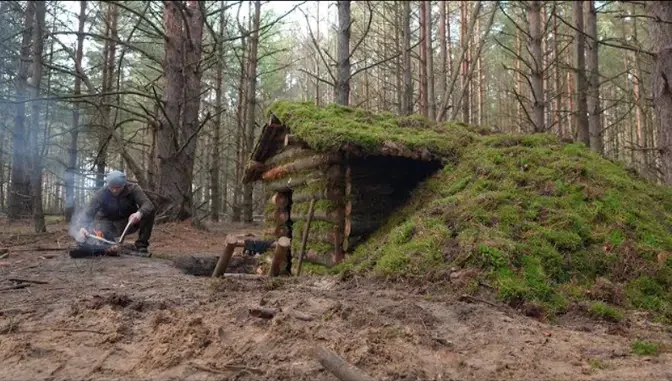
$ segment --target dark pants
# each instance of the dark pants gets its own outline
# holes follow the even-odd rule
[[[142,218],[137,224],[131,225],[126,233],[126,236],[138,232],[138,238],[135,242],[135,247],[148,247],[154,224],[154,215],[143,216]],[[122,234],[128,222],[128,219],[116,220],[109,220],[102,216],[96,218],[93,225],[103,231],[104,238],[109,240],[114,241]]]

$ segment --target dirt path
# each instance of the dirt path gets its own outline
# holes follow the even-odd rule
[[[379,380],[513,379],[629,379],[659,380],[672,378],[672,355],[668,353],[650,357],[636,356],[630,349],[633,337],[647,337],[670,343],[672,336],[668,328],[644,323],[630,317],[628,325],[601,325],[577,318],[566,318],[562,326],[545,324],[508,310],[478,303],[464,303],[448,294],[429,293],[405,284],[390,284],[354,279],[346,281],[324,277],[293,279],[270,282],[266,280],[214,280],[184,275],[164,259],[131,257],[83,259],[74,260],[61,253],[49,259],[38,253],[25,253],[2,260],[8,264],[0,267],[0,289],[12,284],[7,278],[22,278],[49,282],[0,293],[0,379],[42,380],[81,379],[205,380],[226,379],[265,380],[337,380],[310,356],[310,348],[318,344],[331,349]],[[252,316],[247,309],[261,306],[280,310],[274,318],[268,320]]]

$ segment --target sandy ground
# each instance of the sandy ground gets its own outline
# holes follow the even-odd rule
[[[159,226],[151,247],[155,257],[104,257],[71,260],[65,252],[16,251],[23,248],[70,243],[64,227],[52,225],[48,236],[18,236],[18,228],[2,227],[0,238],[4,247],[10,247],[10,257],[0,260],[0,290],[18,284],[9,278],[43,281],[25,288],[0,291],[0,380],[120,379],[165,380],[337,380],[310,355],[317,345],[329,348],[371,376],[381,380],[446,380],[450,379],[489,380],[547,379],[560,380],[660,380],[672,378],[672,353],[641,357],[630,352],[632,340],[639,337],[672,344],[672,330],[631,314],[620,324],[597,323],[572,312],[553,325],[529,318],[503,306],[462,300],[451,292],[450,284],[431,289],[421,285],[351,278],[313,277],[274,280],[211,279],[183,274],[166,259],[181,253],[218,253],[226,233],[243,234],[250,228],[227,225],[213,227],[211,232],[196,232],[185,223]],[[249,312],[257,306],[276,310],[273,319],[258,318]]]

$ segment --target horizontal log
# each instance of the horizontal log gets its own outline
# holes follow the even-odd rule
[[[266,185],[266,189],[270,191],[281,192],[286,192],[294,189],[301,186],[307,185],[321,181],[323,181],[321,174],[318,172],[312,174],[301,177],[291,177],[286,180],[285,179],[270,183]]]
[[[334,211],[326,211],[320,210],[322,211],[315,211],[312,219],[316,221],[323,221],[330,222],[335,224],[338,222],[337,215]],[[292,214],[291,218],[294,221],[304,221],[308,219],[308,214]]]
[[[295,146],[308,147],[308,145],[306,142],[295,135],[291,134],[286,134],[285,137],[284,144],[286,147],[291,146]]]
[[[267,165],[275,166],[297,158],[311,155],[316,152],[307,148],[297,147],[289,147],[284,149],[280,152],[269,158],[266,162]]]
[[[329,191],[325,190],[310,193],[312,192],[297,193],[292,196],[292,202],[297,203],[306,202],[315,199],[316,201],[320,200],[327,199]]]
[[[341,157],[337,154],[321,154],[299,159],[292,162],[269,169],[261,175],[264,181],[273,181],[284,177],[289,174],[298,172],[305,169],[312,169],[324,165],[328,165],[339,161]]]

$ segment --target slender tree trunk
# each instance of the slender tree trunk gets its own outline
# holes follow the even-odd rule
[[[585,38],[584,34],[583,5],[582,1],[573,1],[574,21],[576,30],[575,35],[575,79],[577,95],[577,112],[575,116],[577,131],[578,129],[578,141],[584,143],[586,147],[590,147],[590,139],[588,119],[587,96],[587,82],[585,72]]]
[[[337,82],[334,90],[335,94],[336,103],[345,106],[349,106],[350,84],[350,35],[351,17],[350,0],[339,0],[337,3],[339,24],[338,37],[338,50],[337,57],[338,63],[337,78]]]
[[[516,132],[523,132],[523,108],[524,106],[521,101],[516,101],[516,121],[517,125]],[[521,88],[522,82],[521,69],[521,59],[517,58],[516,61],[515,89],[516,93],[522,96]],[[522,41],[520,37],[520,31],[516,28],[516,53],[517,57],[522,57]]]
[[[470,61],[470,53],[469,49],[471,40],[466,37],[469,35],[467,28],[468,18],[468,10],[469,2],[461,2],[461,35],[460,35],[462,47],[465,52],[465,58],[462,63],[462,70],[463,98],[465,99],[462,103],[463,123],[471,123],[470,116],[470,104],[471,94],[469,90],[470,84],[468,75],[471,62]]]
[[[563,96],[562,95],[560,59],[560,50],[559,45],[560,41],[558,37],[558,19],[557,15],[553,15],[553,47],[554,51],[553,58],[555,60],[554,67],[554,86],[553,91],[556,96],[555,103],[554,122],[556,125],[557,130],[560,137],[566,137],[565,123],[561,121],[561,113]]]
[[[253,149],[254,144],[255,124],[256,96],[257,66],[258,32],[260,21],[260,12],[261,2],[258,0],[255,3],[255,11],[251,34],[249,40],[248,70],[246,95],[247,97],[246,122],[246,140],[245,158],[249,157]],[[244,222],[251,223],[253,220],[253,183],[245,183],[244,190],[244,211],[243,216]]]
[[[75,102],[72,115],[72,128],[70,132],[70,146],[68,150],[68,167],[65,174],[65,218],[66,222],[70,222],[74,213],[75,203],[75,192],[74,188],[75,180],[75,174],[77,170],[78,137],[79,133],[79,119],[80,115],[79,104]],[[86,0],[80,0],[80,9],[78,29],[76,55],[75,54],[76,67],[81,67],[83,55],[84,27],[86,19]],[[81,95],[81,77],[75,75],[73,95],[76,97]]]
[[[234,189],[234,197],[232,209],[232,222],[241,222],[242,206],[241,202],[242,194],[242,174],[244,166],[243,148],[244,132],[244,120],[246,103],[244,99],[245,95],[245,82],[246,72],[245,68],[247,43],[244,37],[241,41],[241,52],[242,50],[238,92],[237,96],[238,100],[237,109],[237,129],[235,135],[236,163],[236,168],[235,175],[236,181]]]
[[[434,68],[433,57],[432,34],[431,1],[427,1],[425,7],[425,34],[427,78],[427,100],[428,116],[430,120],[436,120],[436,109],[435,86]]]
[[[649,145],[646,138],[647,122],[646,114],[642,100],[643,76],[643,72],[641,69],[641,60],[638,54],[633,54],[634,71],[633,82],[633,87],[635,107],[636,135],[636,144],[638,148],[648,148]],[[637,165],[641,173],[648,177],[649,163],[647,151],[643,150],[636,150],[634,156],[638,161]],[[632,35],[633,43],[639,44],[638,35],[638,27],[636,18],[632,19]],[[633,13],[636,11],[633,6]]]
[[[428,103],[427,61],[426,26],[426,1],[422,0],[419,3],[419,75],[420,79],[419,84],[419,91],[420,95],[419,102],[420,111],[425,118],[429,117]]]
[[[11,185],[9,195],[8,220],[12,222],[32,213],[32,206],[30,198],[31,191],[30,170],[29,132],[25,125],[26,114],[25,109],[25,101],[28,96],[27,86],[28,72],[31,60],[31,50],[35,8],[32,3],[27,3],[24,15],[24,28],[23,32],[16,81],[16,97],[15,120],[12,143],[13,151],[11,174]]]
[[[212,145],[212,164],[209,169],[210,173],[210,189],[212,202],[210,212],[210,220],[214,222],[219,222],[219,214],[221,207],[220,184],[221,161],[220,156],[222,115],[223,111],[223,98],[222,85],[224,65],[223,66],[224,55],[223,42],[221,41],[224,37],[226,17],[224,10],[225,2],[221,1],[222,10],[220,15],[219,32],[217,36],[216,56],[215,91],[215,119],[213,129],[214,131]]]
[[[31,119],[30,148],[31,156],[31,192],[33,208],[33,218],[34,228],[36,233],[46,232],[46,226],[44,218],[42,199],[42,162],[41,158],[42,154],[38,144],[38,138],[40,134],[40,119],[42,102],[32,102]],[[35,26],[33,30],[33,53],[32,57],[33,63],[32,67],[33,71],[30,83],[32,90],[32,98],[36,99],[40,98],[40,90],[43,66],[42,60],[44,36],[45,32],[45,20],[46,6],[44,0],[39,0],[27,5],[35,7]]]
[[[544,107],[543,70],[542,34],[541,29],[541,1],[536,0],[529,2],[528,9],[528,18],[530,38],[530,50],[532,58],[532,69],[531,78],[532,88],[533,110],[532,117],[534,125],[534,132],[545,132],[546,129],[544,121],[545,112]]]
[[[600,98],[600,83],[598,61],[597,22],[597,14],[595,8],[595,0],[587,0],[583,2],[586,9],[586,34],[588,35],[587,44],[588,55],[587,53],[586,67],[588,74],[588,92],[587,103],[589,116],[590,148],[592,152],[602,153],[602,134]]]
[[[448,68],[448,46],[446,37],[447,29],[447,14],[446,10],[448,2],[441,0],[439,3],[440,18],[439,16],[439,33],[440,53],[441,61],[439,75],[439,89],[441,92],[445,92],[447,88],[447,81],[449,69]],[[441,101],[443,102],[444,97],[449,96],[449,94],[442,93],[441,96]]]
[[[316,31],[316,44],[315,49],[318,50],[320,49],[319,43],[320,39],[320,11],[319,13],[320,6],[320,2],[316,0],[316,24],[317,22]],[[320,107],[320,86],[319,88],[320,82],[317,80],[315,80],[315,105]],[[316,53],[315,65],[316,71],[316,75],[319,79],[320,75],[320,61]]]
[[[395,9],[395,23],[394,27],[395,31],[395,45],[397,53],[397,57],[395,58],[396,82],[396,98],[397,114],[403,115],[404,111],[403,106],[403,70],[402,61],[403,49],[401,41],[401,28],[402,22],[401,18],[400,5],[400,1],[395,1],[394,11]]]
[[[410,19],[411,17],[410,2],[405,0],[403,3],[402,23],[403,37],[403,80],[404,84],[402,113],[405,115],[409,115],[413,113],[413,85],[411,71],[411,38]]]
[[[672,29],[670,25],[672,21],[672,4],[664,1],[649,1],[646,6],[649,17],[650,31],[655,56],[652,76],[653,86],[653,96],[657,119],[658,133],[658,147],[660,154],[663,182],[668,185],[672,185],[672,88],[669,83],[672,76]]]

